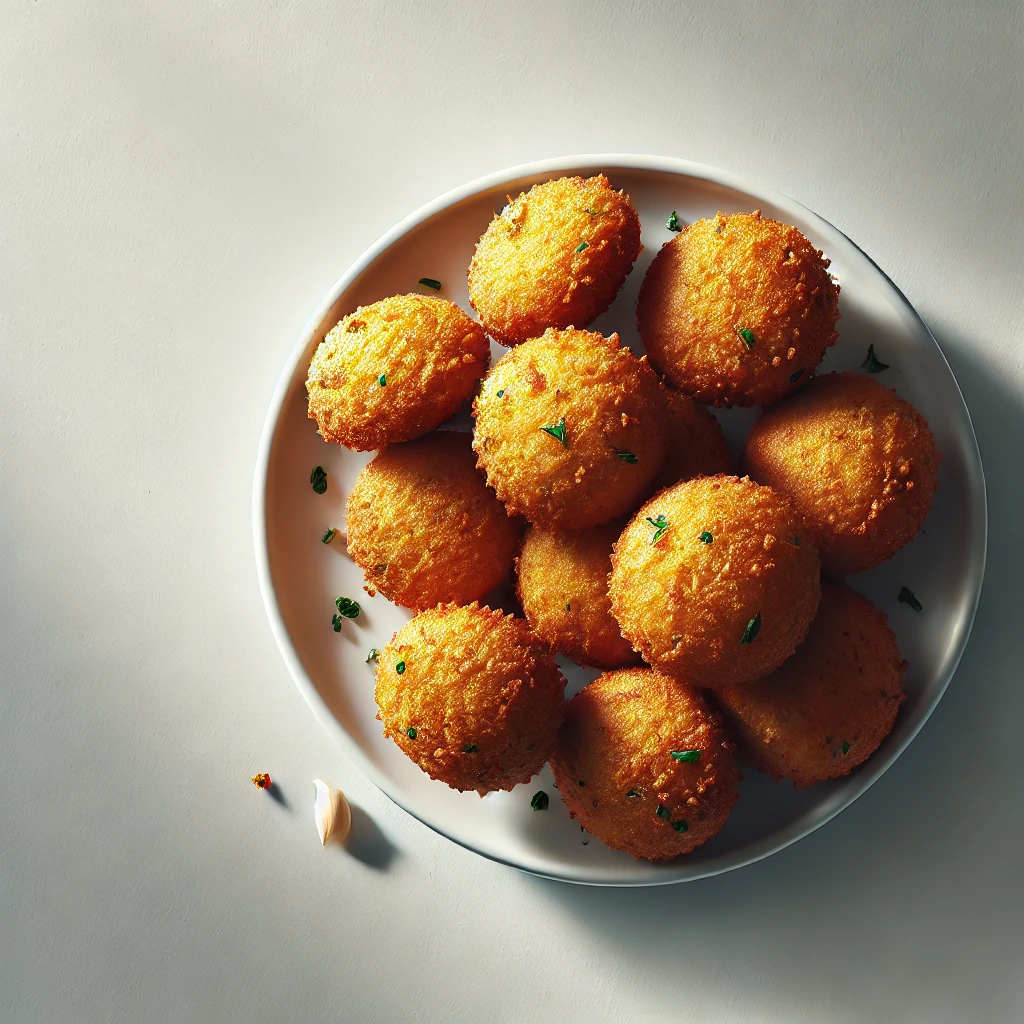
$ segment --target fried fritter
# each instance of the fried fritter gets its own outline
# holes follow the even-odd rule
[[[739,770],[715,714],[710,711],[698,691],[646,667],[605,673],[584,688],[565,705],[565,722],[559,733],[557,749],[550,762],[560,793],[573,818],[610,847],[655,862],[690,852],[721,830],[738,796]]]
[[[583,531],[528,529],[517,563],[519,599],[532,629],[554,649],[581,664],[602,668],[615,668],[638,663],[639,656],[622,636],[618,624],[612,616],[608,591],[612,547],[622,528],[622,521]]]
[[[473,445],[489,483],[509,509],[546,528],[588,529],[634,510],[660,468],[667,446],[668,410],[656,376],[644,360],[639,360],[625,347],[620,347],[618,334],[605,339],[600,334],[571,329],[549,331],[512,349],[491,369],[473,406],[476,419]]]
[[[451,602],[465,605],[486,595],[509,575],[524,527],[521,518],[509,516],[476,467],[469,433],[439,430],[416,440],[384,449],[360,472],[347,503],[348,553],[364,572],[369,587],[398,604],[420,609]]]
[[[696,221],[663,246],[650,266],[640,291],[637,312],[638,328],[652,364],[682,391],[709,405],[766,405],[800,388],[837,338],[839,287],[828,274],[829,261],[797,230],[754,211]]]
[[[395,633],[378,658],[375,696],[384,731],[425,773],[457,790],[480,792],[509,789],[532,778],[552,753],[563,714],[565,681],[544,644],[533,635],[525,621],[475,604],[463,607],[448,604],[419,614]]]
[[[454,303],[438,297],[412,294],[384,298],[345,317],[327,334],[312,357],[307,382],[309,417],[316,420],[323,438],[363,452],[421,436],[452,417],[471,396],[488,367],[490,347],[483,329]]]
[[[663,391],[669,411],[668,449],[660,472],[656,481],[656,487],[667,487],[700,475],[729,474],[732,469],[732,459],[721,427],[714,415],[687,395],[665,386]]]
[[[538,184],[512,201],[494,219],[478,243],[468,273],[469,296],[488,333],[501,344],[512,345],[540,335],[548,328],[585,327],[610,306],[641,250],[639,218],[625,193],[613,190],[604,174],[591,178],[567,177]]]
[[[789,778],[799,787],[845,775],[872,755],[891,730],[904,697],[902,678],[906,667],[884,615],[860,594],[841,584],[824,582],[820,608],[804,642],[793,656],[772,674],[754,684],[716,691],[716,698],[731,720],[745,756],[754,766],[777,779]]]
[[[612,610],[625,635],[651,666],[686,683],[714,688],[755,681],[777,668],[803,640],[820,600],[819,563],[817,554],[804,535],[790,498],[750,480],[721,476],[696,478],[660,492],[638,511],[615,544],[610,589]]]
[[[938,465],[941,458],[925,419],[906,401],[871,378],[846,372],[814,378],[800,394],[763,412],[748,436],[744,456],[745,469],[753,478],[790,495],[807,524],[807,536],[818,548],[824,571],[834,576],[863,571],[885,562],[914,537],[929,512],[938,483]]]

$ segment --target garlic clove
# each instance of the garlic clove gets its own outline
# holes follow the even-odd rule
[[[350,832],[352,818],[351,809],[343,792],[319,779],[315,779],[316,794],[314,805],[314,815],[322,845],[326,845],[329,841],[343,842]]]

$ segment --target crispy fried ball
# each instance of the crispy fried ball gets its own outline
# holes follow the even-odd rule
[[[807,523],[808,536],[819,549],[823,570],[834,576],[867,570],[884,562],[913,538],[928,514],[937,485],[940,456],[925,419],[906,401],[873,379],[844,372],[815,378],[799,395],[764,412],[748,435],[744,456],[746,471],[755,479],[790,495]]]
[[[307,382],[309,417],[315,419],[324,438],[363,452],[419,437],[452,417],[472,394],[478,381],[487,371],[490,347],[482,328],[454,303],[438,297],[411,294],[391,297],[361,308],[341,320],[322,341],[311,360]]]
[[[710,711],[698,691],[648,668],[637,668],[605,673],[580,691],[565,705],[565,722],[559,734],[557,749],[550,761],[560,794],[574,819],[613,849],[623,850],[638,859],[664,860],[688,853],[715,835],[722,827],[738,797],[737,786],[741,775],[715,714]]]
[[[422,612],[395,633],[378,658],[375,697],[385,733],[430,777],[462,791],[507,790],[534,777],[551,754],[563,715],[565,681],[544,644],[533,635],[525,621],[475,604],[465,606],[448,605]]]
[[[824,582],[820,608],[806,639],[794,655],[771,675],[755,684],[716,691],[716,697],[731,720],[745,755],[754,766],[777,779],[790,778],[798,787],[845,775],[871,755],[890,732],[904,696],[902,677],[906,666],[885,616],[866,599],[844,585]]]
[[[347,501],[348,553],[363,570],[369,587],[396,603],[410,608],[427,608],[450,602],[466,604],[485,596],[509,575],[522,532],[522,520],[508,515],[476,467],[469,433],[442,430],[404,444],[390,446],[376,456],[360,473]]]
[[[572,329],[550,331],[511,350],[492,368],[473,406],[476,419],[473,445],[489,483],[509,509],[546,528],[588,529],[634,510],[660,468],[667,445],[668,414],[665,401],[652,368],[619,344],[618,334],[607,339],[596,333]]]
[[[699,477],[660,492],[637,512],[616,543],[610,584],[611,608],[625,635],[650,665],[687,683],[713,688],[755,681],[777,668],[803,640],[820,601],[819,558],[802,533],[791,499],[744,477]]]
[[[510,203],[494,219],[478,243],[468,273],[469,297],[490,336],[509,346],[537,336],[550,327],[586,326],[610,306],[641,250],[639,219],[626,194],[612,189],[606,176],[600,175],[592,178],[568,177],[537,184]]]
[[[732,469],[731,455],[719,422],[708,410],[688,396],[666,386],[663,391],[669,411],[668,449],[656,483],[657,487],[667,487],[700,475],[729,474]]]
[[[519,598],[527,618],[534,631],[555,650],[582,664],[602,668],[615,668],[638,663],[639,656],[622,636],[618,624],[612,616],[608,590],[612,547],[624,524],[616,522],[584,531],[544,530],[534,526],[528,529],[517,564]]]
[[[766,405],[800,388],[837,338],[839,288],[826,271],[830,262],[796,229],[755,213],[738,213],[695,222],[662,247],[650,267],[641,288],[637,310],[638,328],[651,361],[674,385],[706,405]]]

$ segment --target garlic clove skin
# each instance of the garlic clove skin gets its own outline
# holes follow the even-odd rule
[[[351,809],[343,792],[319,779],[314,779],[316,790],[314,806],[314,814],[321,842],[324,846],[329,842],[343,842],[350,833],[352,818]]]

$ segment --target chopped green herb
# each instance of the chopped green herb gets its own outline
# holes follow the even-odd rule
[[[799,537],[794,537],[793,544],[798,547],[802,545],[801,544]]]
[[[584,212],[592,216],[596,216],[599,215],[598,211],[593,210],[589,208],[585,208]]]
[[[761,627],[761,613],[759,612],[750,620],[745,629],[740,642],[742,644],[751,644],[756,637]]]
[[[585,787],[586,784],[584,780],[578,780],[577,784],[581,787]]]
[[[500,398],[504,395],[505,391],[505,389],[499,389],[496,393],[496,397]]]
[[[900,590],[897,598],[899,602],[907,604],[914,610],[919,612],[923,610],[923,606],[911,590],[904,586]]]
[[[566,603],[565,608],[566,611],[571,611],[571,603]]]
[[[387,382],[386,374],[382,374],[378,377],[377,382],[380,387],[386,386]]]
[[[395,667],[397,674],[401,675],[405,672],[406,668],[406,664],[404,660],[398,662]]]
[[[866,359],[861,365],[860,368],[865,370],[869,373],[877,373],[889,368],[889,364],[882,363],[875,355],[873,343],[869,347]]]
[[[667,229],[674,232],[680,232],[683,226],[679,219],[675,210],[674,209],[666,222]]]
[[[789,383],[796,383],[802,376],[804,371],[801,369],[792,374],[789,379]]]
[[[334,632],[338,633],[341,631],[343,620],[336,612],[332,616],[332,625]]]
[[[565,417],[562,417],[558,424],[540,427],[541,430],[549,434],[561,443],[564,447],[568,448]]]
[[[681,751],[670,751],[670,756],[674,759],[681,762],[695,762],[699,760],[702,752],[698,749],[690,749]]]
[[[688,831],[688,823],[684,818],[675,822],[671,823],[671,827],[676,831],[680,833]]]
[[[318,494],[323,494],[327,488],[327,474],[323,467],[318,465],[311,471],[310,481],[314,492]]]
[[[657,544],[667,531],[668,523],[663,514],[659,514],[656,518],[646,517],[646,521],[652,525],[655,529],[651,542],[653,544]]]
[[[738,328],[737,332],[747,349],[750,350],[755,346],[756,340],[752,331],[745,328]]]
[[[347,618],[353,619],[357,618],[360,613],[360,606],[354,600],[344,597],[338,597],[335,603],[340,614]]]
[[[723,226],[719,224],[719,225],[716,226],[716,234],[721,235],[723,232]]]
[[[469,744],[465,746],[464,751],[466,753],[473,753],[477,752],[478,748],[475,744]]]
[[[541,790],[535,793],[531,801],[531,806],[534,811],[542,811],[547,809],[549,805],[549,799],[548,795],[545,791]]]
[[[406,732],[408,737],[412,739],[416,739],[418,734],[415,727],[409,727]]]
[[[847,741],[842,744],[842,754],[847,755],[850,749],[850,745]]]
[[[589,244],[586,240],[580,242],[580,244],[576,247],[575,252],[579,253],[588,248]]]
[[[328,528],[321,538],[321,543],[326,544],[330,544],[335,537],[338,531],[334,528]]]
[[[713,542],[713,535],[707,531],[703,531],[699,536],[700,541],[705,544],[709,544]]]
[[[632,464],[637,464],[639,460],[635,454],[626,450],[615,450],[616,455],[625,462]]]
[[[376,648],[371,648],[366,659],[367,664],[378,662],[381,652]]]
[[[656,816],[667,820],[670,816],[670,812],[668,808],[663,805],[659,805],[655,812]]]
[[[435,279],[428,278],[424,277],[424,278],[419,279],[419,284],[437,291],[441,290],[441,282]]]
[[[640,794],[635,790],[631,790],[625,795],[630,799],[639,798]]]

